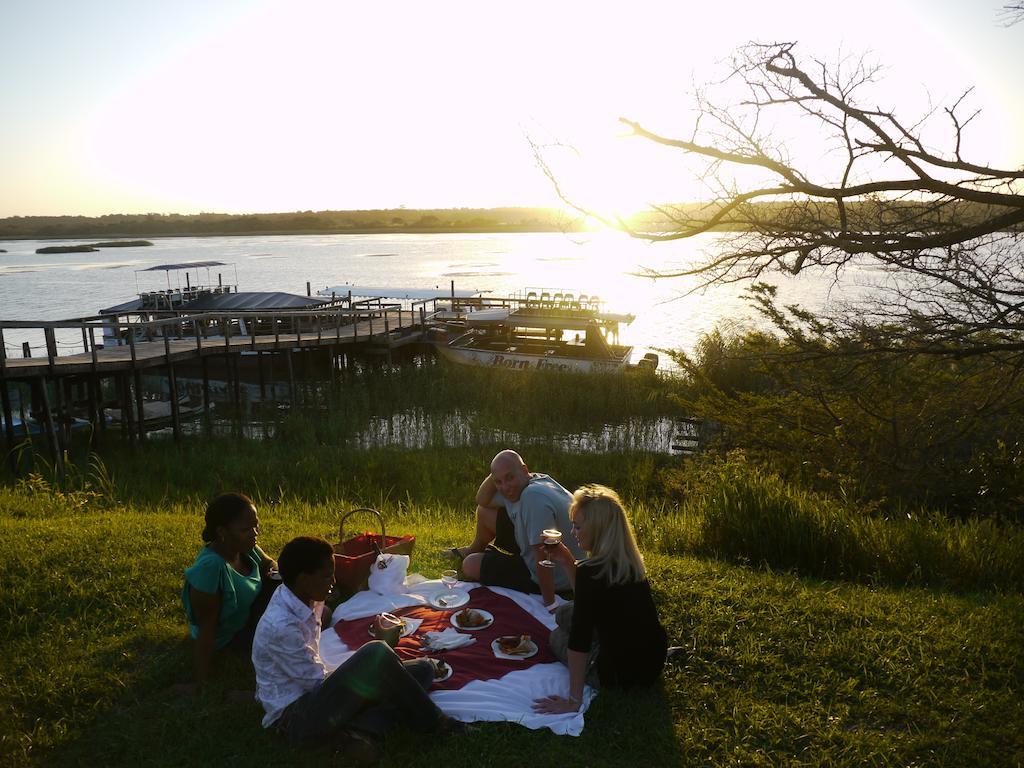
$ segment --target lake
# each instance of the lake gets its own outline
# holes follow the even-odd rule
[[[138,291],[167,288],[165,272],[138,272],[155,264],[203,260],[227,261],[231,266],[212,269],[209,278],[216,283],[217,273],[243,291],[280,291],[305,294],[307,280],[313,289],[348,283],[366,287],[435,288],[443,294],[451,288],[485,290],[498,295],[536,286],[601,296],[609,310],[636,314],[636,322],[622,329],[621,342],[634,345],[634,361],[655,347],[691,349],[701,335],[717,326],[758,325],[742,295],[743,285],[724,286],[689,294],[698,283],[694,278],[652,279],[634,274],[645,269],[682,270],[719,249],[722,235],[712,234],[681,241],[649,244],[615,232],[581,233],[304,235],[155,238],[153,246],[104,249],[93,253],[54,255],[35,254],[38,247],[89,242],[87,238],[75,241],[0,241],[0,297],[0,320],[58,320],[87,315],[134,298]],[[783,299],[816,310],[863,295],[874,284],[871,270],[851,270],[840,284],[831,273],[805,273],[797,277],[771,276]],[[35,356],[46,350],[41,338],[9,330],[4,332],[8,355],[21,357],[21,341],[30,341]],[[63,351],[72,351],[77,341],[73,334],[60,337]],[[184,274],[170,274],[171,287],[184,283]]]

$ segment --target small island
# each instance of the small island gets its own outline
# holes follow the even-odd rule
[[[132,247],[152,246],[154,244],[147,240],[117,240],[115,241],[110,241],[94,243],[90,247],[97,248]]]
[[[117,240],[87,244],[83,244],[67,246],[51,246],[40,248],[36,250],[36,254],[54,254],[73,253],[94,252],[102,248],[151,246],[153,243],[146,240]]]
[[[36,249],[36,254],[60,254],[73,253],[94,252],[100,249],[87,245],[73,245],[71,246],[50,246]]]

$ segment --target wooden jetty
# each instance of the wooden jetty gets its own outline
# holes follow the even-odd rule
[[[428,320],[442,296],[405,305],[374,299],[356,301],[341,299],[310,309],[261,311],[197,312],[168,310],[142,319],[135,313],[115,316],[99,315],[63,321],[0,321],[0,410],[3,416],[3,438],[10,449],[29,435],[23,399],[21,403],[20,429],[15,427],[9,385],[29,385],[47,446],[58,467],[70,438],[70,409],[73,387],[84,393],[94,434],[103,434],[107,424],[102,381],[114,381],[122,427],[130,438],[145,439],[146,421],[141,376],[143,372],[166,376],[170,396],[171,424],[176,440],[181,434],[176,367],[197,363],[203,368],[204,404],[209,405],[208,359],[221,357],[229,376],[234,376],[234,400],[239,403],[238,362],[242,356],[255,356],[262,382],[266,355],[283,357],[287,367],[290,392],[295,393],[293,353],[320,350],[328,353],[333,365],[356,352],[389,355],[392,349],[422,340]],[[45,356],[16,358],[8,355],[3,333],[12,331],[41,333],[45,340]],[[57,340],[58,333],[82,338],[72,351],[63,351]]]

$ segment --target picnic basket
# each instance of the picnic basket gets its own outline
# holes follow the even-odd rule
[[[366,589],[370,571],[379,553],[412,555],[415,543],[415,535],[391,536],[386,535],[384,518],[380,512],[371,508],[356,508],[343,515],[339,521],[338,536],[338,543],[334,545],[335,579],[337,585],[352,592]],[[358,513],[369,513],[376,517],[380,533],[362,532],[346,540],[344,530],[347,519]]]

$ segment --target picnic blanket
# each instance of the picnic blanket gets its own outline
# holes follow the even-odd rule
[[[539,597],[501,588],[490,588],[465,582],[457,588],[470,590],[470,606],[490,611],[497,618],[490,628],[469,633],[478,639],[472,645],[435,655],[450,661],[454,673],[449,680],[434,684],[430,696],[447,715],[465,722],[484,721],[512,721],[532,729],[548,728],[559,735],[580,735],[584,726],[584,713],[596,693],[588,686],[584,693],[584,705],[580,712],[557,715],[542,715],[532,711],[533,700],[550,695],[566,695],[569,683],[568,668],[553,659],[547,646],[547,636],[556,624]],[[406,593],[386,595],[363,591],[339,606],[333,616],[342,623],[338,631],[322,633],[321,656],[329,668],[336,668],[370,637],[367,630],[370,618],[383,611],[424,619],[417,633],[450,627],[448,611],[441,625],[440,612],[429,606],[429,599],[449,590],[438,581],[427,581],[415,574],[406,581]],[[494,659],[490,642],[499,635],[529,633],[540,649],[531,659],[504,660]],[[405,659],[424,655],[415,641],[404,638],[396,649]]]
[[[512,599],[486,589],[474,589],[467,607],[486,610],[494,616],[493,624],[483,629],[463,631],[475,642],[469,645],[445,651],[433,651],[425,647],[424,633],[434,631],[439,632],[453,628],[451,620],[459,611],[445,611],[422,606],[397,609],[394,615],[420,620],[417,631],[401,639],[394,649],[402,659],[413,659],[428,656],[443,660],[452,667],[453,673],[449,679],[435,682],[434,690],[456,690],[474,680],[488,680],[502,677],[512,671],[528,669],[536,664],[558,662],[549,648],[548,639],[551,630],[521,608]],[[537,647],[537,652],[529,658],[513,659],[496,658],[491,645],[499,636],[528,634]],[[373,619],[365,618],[339,621],[333,628],[348,648],[356,649],[371,639],[368,628]]]

